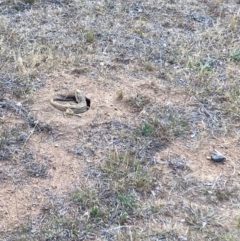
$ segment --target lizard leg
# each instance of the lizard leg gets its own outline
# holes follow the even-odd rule
[[[73,109],[72,111],[69,107],[68,110],[67,108],[64,114],[67,115],[73,115],[74,114]]]
[[[71,109],[70,108],[66,109],[66,110],[64,114],[65,115],[72,115],[81,117],[81,115],[79,114],[73,113],[75,112]]]

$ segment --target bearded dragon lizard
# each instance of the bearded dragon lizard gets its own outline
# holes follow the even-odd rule
[[[76,89],[74,95],[61,96],[61,98],[55,98],[50,100],[50,103],[56,108],[62,111],[65,111],[65,114],[79,114],[84,112],[88,110],[89,106],[87,104],[87,99],[84,95],[81,90],[77,89]]]

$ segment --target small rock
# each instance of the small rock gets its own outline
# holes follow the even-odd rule
[[[16,105],[16,106],[21,107],[22,107],[22,103],[21,102],[17,102]]]
[[[196,133],[192,133],[194,134],[191,134],[191,138],[194,138],[196,135]]]
[[[225,158],[221,153],[217,152],[213,153],[211,156],[211,160],[213,160],[215,162],[222,162],[226,160],[226,156]]]

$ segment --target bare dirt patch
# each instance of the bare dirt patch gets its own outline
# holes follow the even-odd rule
[[[204,182],[212,182],[217,181],[216,179],[223,177],[230,177],[235,175],[238,176],[239,174],[239,141],[226,138],[220,138],[220,140],[215,139],[211,139],[199,141],[193,139],[188,141],[184,143],[177,140],[169,147],[165,150],[159,153],[158,154],[158,160],[164,160],[167,164],[171,163],[171,159],[175,159],[179,161],[180,169],[181,167],[181,162],[183,166],[186,164],[192,171],[192,175]],[[211,154],[215,152],[216,150],[223,154],[227,159],[225,162],[219,163],[214,162],[211,158]],[[176,162],[176,169],[178,165]]]

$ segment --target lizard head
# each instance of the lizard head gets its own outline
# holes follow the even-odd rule
[[[85,97],[82,91],[78,89],[76,89],[75,92],[75,97],[77,102],[80,103],[84,101],[85,99]]]
[[[86,104],[86,105],[89,110],[91,103],[90,99],[85,96],[81,90],[77,89],[75,91],[75,99],[77,103],[82,103]]]

